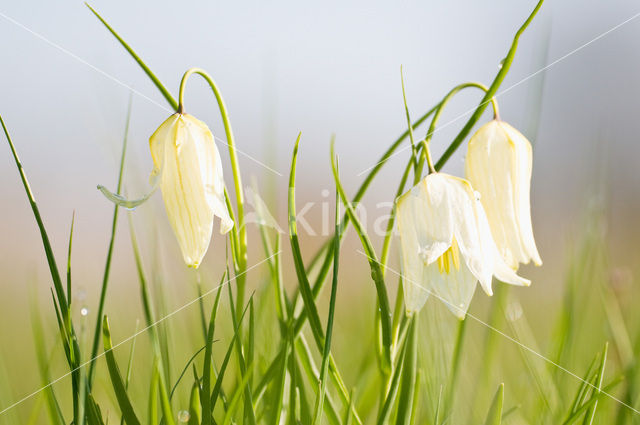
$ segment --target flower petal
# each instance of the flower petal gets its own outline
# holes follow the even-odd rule
[[[224,198],[224,187],[223,172],[220,155],[211,132],[206,124],[185,113],[184,118],[189,124],[187,128],[190,133],[192,139],[194,140],[200,167],[201,179],[204,183],[205,195],[207,202],[215,215],[219,217],[221,221],[220,226],[220,233],[224,234],[231,230],[234,224],[227,209]]]
[[[453,237],[453,226],[451,214],[447,206],[446,181],[440,178],[439,174],[431,174],[398,199],[397,218],[399,231],[402,237],[407,233],[405,253],[411,256],[419,256],[425,264],[430,264],[437,260],[451,245]],[[407,244],[411,238],[411,243]]]
[[[461,320],[464,319],[476,288],[477,280],[465,264],[461,264],[459,269],[452,267],[448,273],[440,273],[437,263],[426,267],[424,282],[426,282],[426,289],[431,292],[441,300],[453,314]]]
[[[468,181],[457,177],[439,173],[446,177],[449,188],[447,193],[448,197],[448,207],[451,211],[454,228],[454,235],[467,268],[478,280],[487,294],[492,295],[491,284],[493,272],[493,265],[495,252],[487,242],[492,239],[486,217],[473,189]]]
[[[518,131],[507,123],[501,123],[511,142],[514,148],[514,157],[515,170],[514,174],[515,192],[515,210],[522,249],[525,254],[521,262],[528,263],[530,259],[537,265],[541,265],[542,262],[536,246],[533,234],[531,217],[530,196],[530,190],[532,170],[532,147],[528,140]]]
[[[207,137],[200,133],[193,133],[189,127],[193,125],[190,121],[181,116],[173,123],[173,135],[170,130],[159,135],[167,137],[164,141],[159,139],[154,139],[155,133],[150,142],[152,146],[163,146],[163,158],[153,159],[162,165],[161,188],[168,217],[177,239],[185,261],[189,266],[198,267],[208,248],[212,232],[213,218],[213,212],[207,200],[204,183],[202,179],[201,169],[202,165],[198,147],[202,142],[201,137]],[[213,157],[208,160],[213,162]]]

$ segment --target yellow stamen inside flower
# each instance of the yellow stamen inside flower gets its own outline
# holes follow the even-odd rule
[[[452,263],[456,270],[460,270],[459,247],[454,237],[451,244],[451,245],[444,254],[437,259],[438,267],[441,274],[445,272],[449,275],[451,268]]]

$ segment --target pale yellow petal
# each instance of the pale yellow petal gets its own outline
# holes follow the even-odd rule
[[[528,263],[532,258],[536,263],[539,259],[532,235],[529,199],[529,189],[531,174],[531,148],[529,143],[520,133],[504,122],[493,120],[480,128],[469,142],[465,166],[466,177],[481,195],[481,202],[486,212],[496,246],[505,263],[515,270],[518,268],[519,263]]]
[[[522,263],[528,263],[530,259],[537,265],[542,264],[534,239],[532,226],[530,200],[530,190],[532,171],[532,147],[528,140],[519,132],[515,128],[505,123],[501,123],[507,133],[514,147],[516,168],[515,177],[515,191],[516,195],[515,204],[516,214],[521,240],[522,248],[525,253]]]

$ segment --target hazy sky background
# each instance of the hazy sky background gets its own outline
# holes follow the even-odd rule
[[[467,1],[450,2],[324,2],[320,5],[297,2],[236,2],[94,1],[93,6],[113,25],[175,94],[183,72],[192,65],[204,68],[215,77],[226,99],[239,149],[284,175],[273,174],[244,155],[240,157],[247,185],[254,174],[262,191],[275,184],[280,213],[284,211],[290,153],[298,131],[304,133],[299,163],[299,204],[321,198],[322,189],[334,187],[329,170],[329,138],[336,133],[343,180],[352,192],[364,176],[359,176],[406,127],[400,87],[400,65],[404,66],[409,106],[414,118],[430,108],[454,85],[472,79],[489,85],[508,49],[513,35],[534,6],[535,1]],[[108,239],[112,207],[95,188],[98,183],[114,188],[130,86],[146,96],[134,95],[126,185],[132,195],[144,192],[151,165],[147,138],[170,113],[164,99],[125,51],[80,1],[19,1],[0,5],[0,37],[2,49],[0,111],[12,134],[59,257],[63,262],[72,210],[77,214],[74,262],[79,283],[88,287],[98,287]],[[562,258],[555,256],[575,231],[588,199],[593,197],[600,180],[610,207],[612,236],[619,247],[633,247],[640,236],[637,223],[640,180],[638,176],[640,88],[640,18],[635,19],[526,81],[522,80],[640,12],[640,5],[627,1],[548,1],[522,38],[515,61],[502,89],[517,85],[499,97],[502,117],[533,139],[535,152],[532,200],[535,230],[549,281],[562,278]],[[6,143],[0,143],[0,291],[23,291],[13,278],[36,275],[47,278],[46,265],[37,230]],[[217,137],[225,138],[214,101],[203,81],[193,77],[186,92],[186,109],[208,123]],[[407,150],[389,163],[367,198],[367,204],[390,200],[407,157]],[[167,228],[167,222],[159,196],[135,212],[140,226]],[[481,95],[472,91],[457,97],[440,121],[444,124],[475,106]],[[436,157],[465,122],[462,118],[435,134],[433,144]],[[132,277],[130,256],[120,249],[114,274]],[[627,252],[613,246],[617,265],[633,265],[638,249]],[[445,170],[461,174],[463,155],[459,151]],[[161,249],[177,255],[171,235]],[[130,246],[124,230],[118,240],[118,247]],[[50,45],[31,31],[72,53],[76,58]],[[227,173],[230,177],[225,146],[221,144]]]

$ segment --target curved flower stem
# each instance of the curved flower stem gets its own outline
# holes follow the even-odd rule
[[[448,92],[437,106],[426,135],[422,143],[423,145],[422,154],[417,166],[417,170],[414,182],[414,184],[420,180],[425,161],[426,161],[430,172],[435,172],[436,170],[430,155],[429,144],[435,132],[438,121],[444,108],[453,97],[462,90],[469,88],[477,88],[487,93],[488,89],[485,85],[475,82],[468,82],[456,86]],[[493,96],[489,101],[492,103],[495,117],[499,116],[498,107],[496,99]]]
[[[485,95],[476,109],[465,125],[447,149],[440,158],[435,165],[435,170],[440,170],[451,156],[457,149],[471,130],[483,113],[487,105],[495,95],[497,91],[507,74],[512,64],[517,48],[520,36],[529,25],[543,4],[544,0],[539,0],[536,6],[526,20],[518,30],[515,35],[510,48],[502,63],[501,69],[497,74]]]
[[[239,165],[236,151],[235,142],[226,106],[221,94],[214,80],[205,70],[198,68],[191,68],[185,72],[180,83],[177,112],[184,113],[184,92],[187,81],[192,74],[198,74],[208,83],[216,98],[223,123],[229,151],[236,197],[237,207],[237,217],[236,228],[239,235],[239,253],[237,269],[238,278],[237,281],[238,285],[237,314],[240,314],[244,303],[245,281],[245,276],[242,272],[246,269],[247,259],[247,240],[246,229],[244,225],[244,196]]]

